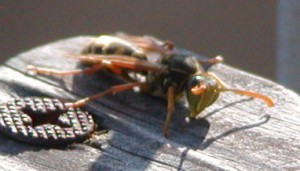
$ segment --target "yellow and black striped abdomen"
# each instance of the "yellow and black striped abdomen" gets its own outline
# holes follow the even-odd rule
[[[140,49],[133,44],[127,41],[117,37],[104,35],[97,38],[90,43],[82,52],[82,54],[96,54],[119,55],[130,56],[145,60],[146,56],[141,49]]]

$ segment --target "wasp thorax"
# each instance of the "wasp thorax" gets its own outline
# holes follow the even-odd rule
[[[214,103],[218,97],[220,92],[219,85],[215,78],[209,75],[199,74],[195,75],[194,75],[189,79],[185,92],[186,98],[189,106],[190,112],[191,112],[189,118],[194,118],[207,107]]]

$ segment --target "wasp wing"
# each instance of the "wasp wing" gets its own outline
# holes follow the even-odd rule
[[[121,69],[126,69],[138,72],[144,71],[153,72],[158,72],[161,70],[162,66],[156,63],[151,62],[149,61],[143,60],[128,56],[116,55],[94,55],[90,54],[92,55],[77,55],[67,56],[70,58],[76,59],[84,63],[100,64],[109,65],[120,68]]]
[[[118,33],[116,36],[120,38],[133,44],[140,49],[145,53],[159,53],[162,57],[173,53],[174,45],[172,42],[168,41],[162,41],[155,38],[151,36],[139,36],[131,35],[123,33]],[[147,58],[149,56],[148,54]],[[152,61],[154,60],[149,60]]]

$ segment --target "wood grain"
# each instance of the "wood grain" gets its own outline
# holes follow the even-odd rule
[[[96,134],[85,143],[73,144],[63,148],[55,149],[32,146],[14,141],[0,135],[0,168],[4,170],[161,170],[291,170],[300,170],[299,154],[300,148],[300,96],[278,84],[219,63],[210,70],[217,74],[231,87],[256,91],[269,96],[275,101],[275,107],[269,108],[262,102],[230,93],[223,93],[214,105],[206,109],[196,121],[188,124],[183,120],[188,111],[184,102],[176,102],[176,108],[170,131],[170,138],[166,139],[162,135],[162,127],[166,111],[166,101],[146,94],[141,94],[130,91],[114,95],[110,95],[89,103],[85,108],[97,117],[102,129],[108,130],[107,132]],[[32,75],[26,72],[26,65],[32,65],[67,70],[80,67],[77,61],[64,57],[71,54],[78,54],[82,48],[92,37],[86,36],[80,36],[55,42],[30,50],[11,59],[0,67],[0,102],[2,103],[14,97],[39,96],[46,96],[66,99],[72,101],[104,90],[110,86],[122,82],[110,74],[103,71],[92,75],[79,75],[65,78]]]

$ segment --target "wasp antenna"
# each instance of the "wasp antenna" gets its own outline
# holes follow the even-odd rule
[[[265,95],[254,92],[242,90],[234,89],[221,89],[221,91],[230,91],[234,93],[250,97],[257,98],[262,100],[266,103],[268,107],[270,107],[274,106],[274,104],[273,100],[266,96]]]

